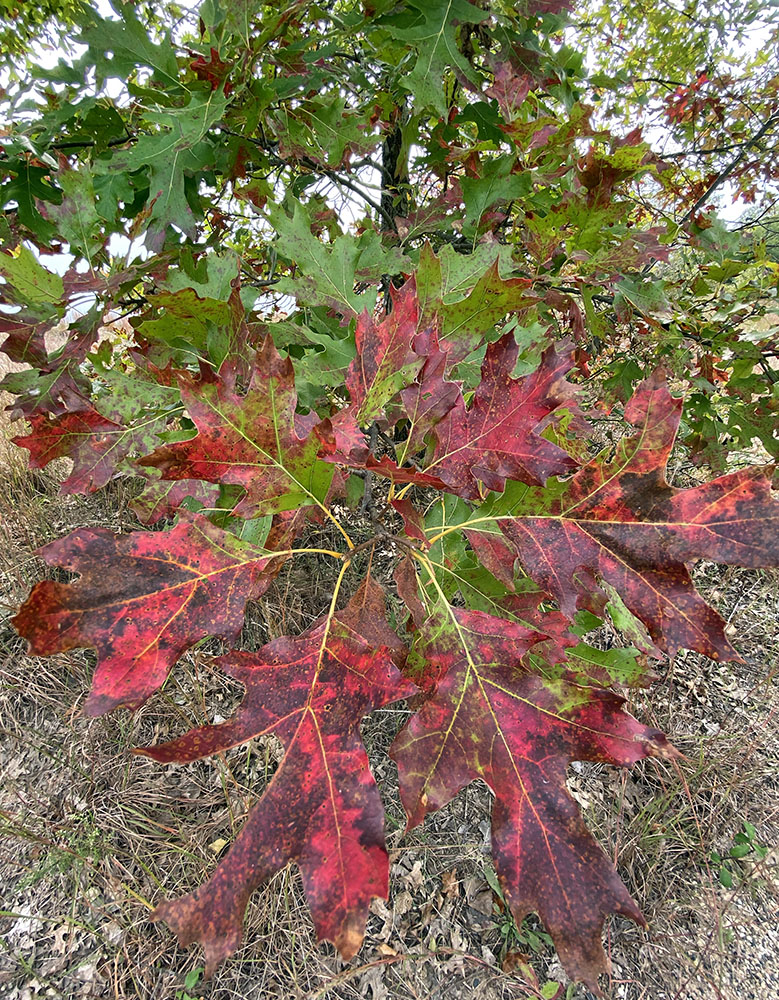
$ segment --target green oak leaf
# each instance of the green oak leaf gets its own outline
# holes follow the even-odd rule
[[[64,294],[63,278],[43,267],[35,255],[25,245],[21,245],[12,254],[0,253],[0,273],[18,294],[23,301],[35,306],[59,302]]]
[[[465,0],[408,0],[403,14],[385,19],[384,23],[391,35],[398,39],[409,43],[415,48],[417,57],[410,72],[403,75],[399,83],[412,94],[417,109],[430,108],[444,118],[448,113],[446,94],[442,81],[449,70],[454,69],[473,82],[478,82],[478,76],[460,51],[457,35],[458,24],[483,22],[490,15]]]
[[[384,248],[377,233],[368,229],[358,237],[346,234],[337,236],[332,244],[324,244],[311,233],[311,221],[304,206],[296,200],[291,217],[281,206],[269,203],[267,209],[270,221],[279,236],[279,251],[299,268],[301,274],[293,279],[284,278],[275,286],[278,291],[295,296],[299,303],[313,306],[324,305],[345,317],[350,318],[365,309],[371,309],[375,302],[376,290],[372,288],[357,293],[354,286],[359,282],[378,283],[384,275],[391,275],[410,269],[411,263],[397,248]]]

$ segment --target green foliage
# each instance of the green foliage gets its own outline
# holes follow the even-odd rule
[[[759,840],[757,830],[753,824],[745,820],[742,825],[742,830],[736,834],[730,847],[724,857],[715,851],[711,852],[710,860],[716,866],[720,883],[726,888],[736,887],[745,877],[746,864],[762,861],[768,855],[768,847]]]

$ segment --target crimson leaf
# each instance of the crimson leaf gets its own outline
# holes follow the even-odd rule
[[[98,654],[98,663],[84,712],[95,717],[118,707],[137,707],[163,684],[172,665],[190,645],[211,634],[235,641],[242,626],[246,601],[264,593],[282,561],[218,528],[201,516],[180,512],[178,525],[164,532],[138,531],[119,537],[105,529],[82,528],[38,550],[48,563],[80,574],[79,579],[68,584],[49,580],[37,584],[13,621],[19,633],[28,639],[33,655],[47,655],[80,647],[94,647]]]
[[[671,653],[681,647],[697,650],[716,659],[738,659],[738,655],[725,635],[723,619],[695,592],[686,563],[703,558],[749,567],[775,566],[779,561],[779,536],[773,527],[779,519],[779,505],[771,499],[770,481],[764,470],[753,468],[734,472],[707,483],[686,489],[670,488],[664,474],[679,422],[683,400],[673,398],[659,373],[640,385],[625,410],[626,418],[639,429],[637,434],[621,441],[612,460],[603,452],[567,481],[551,482],[546,489],[519,488],[513,503],[507,500],[508,515],[496,518],[506,538],[512,542],[526,572],[558,600],[564,613],[572,618],[577,606],[593,606],[593,577],[600,577],[617,590],[628,609],[645,624],[654,642]],[[472,523],[482,521],[478,512]]]
[[[544,635],[486,614],[448,607],[437,609],[420,630],[414,645],[415,656],[427,661],[438,678],[437,689],[397,737],[391,752],[398,764],[402,799],[412,827],[420,823],[428,813],[440,808],[473,779],[483,778],[495,795],[492,816],[493,860],[517,923],[534,910],[542,918],[569,973],[597,990],[597,975],[609,967],[599,939],[605,917],[615,911],[643,924],[642,916],[605,855],[590,836],[565,785],[566,767],[571,760],[591,760],[626,766],[649,755],[669,756],[674,753],[661,733],[642,726],[623,710],[621,699],[610,691],[584,687],[563,677],[545,678],[527,669],[522,662],[529,650],[544,640]]]
[[[231,653],[218,661],[226,672],[244,684],[247,694],[235,717],[220,725],[201,727],[169,743],[141,751],[161,762],[186,762],[217,753],[263,734],[275,733],[287,747],[284,759],[231,849],[207,883],[181,899],[160,903],[153,916],[171,924],[183,945],[199,939],[205,947],[207,974],[236,949],[240,940],[245,907],[254,888],[293,859],[298,864],[319,937],[332,939],[345,959],[353,957],[361,943],[371,897],[388,895],[388,858],[384,844],[383,807],[360,739],[359,720],[373,709],[414,693],[414,685],[401,677],[397,664],[401,664],[406,650],[387,624],[383,590],[368,576],[346,608],[335,616],[331,613],[299,637],[273,640],[256,653]]]

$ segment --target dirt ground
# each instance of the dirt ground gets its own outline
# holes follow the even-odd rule
[[[586,988],[569,985],[542,929],[532,917],[517,929],[494,892],[489,844],[489,792],[476,783],[417,830],[405,834],[394,766],[385,753],[406,712],[400,705],[377,712],[364,723],[364,736],[388,812],[387,836],[393,859],[391,899],[374,903],[363,948],[348,965],[339,960],[330,944],[317,944],[296,870],[284,870],[252,896],[243,945],[208,984],[202,981],[202,952],[180,950],[168,929],[147,919],[156,902],[201,883],[238,830],[279,760],[279,745],[258,740],[214,760],[167,768],[129,754],[129,748],[169,738],[195,722],[229,716],[241,693],[210,664],[215,644],[205,643],[178,665],[164,691],[138,711],[90,721],[79,715],[94,660],[90,651],[32,660],[7,620],[32,584],[47,572],[32,550],[76,526],[101,524],[122,531],[138,526],[127,505],[132,486],[119,486],[99,498],[59,497],[52,476],[26,472],[23,457],[9,445],[0,448],[0,567],[4,572],[0,603],[0,997],[18,1000],[46,997],[162,1000],[298,998],[340,1000],[492,1000],[538,996],[591,997]],[[777,924],[779,860],[779,685],[779,592],[775,574],[729,570],[703,563],[696,570],[697,585],[723,615],[745,662],[722,665],[687,652],[665,666],[654,689],[629,695],[631,711],[646,723],[665,730],[685,758],[678,764],[650,760],[625,773],[599,766],[573,766],[569,781],[588,821],[650,922],[646,932],[619,918],[606,927],[605,939],[615,972],[603,991],[620,1000],[761,1000],[779,997],[779,931]],[[318,580],[284,577],[250,615],[243,641],[254,647],[284,629],[302,629],[327,606],[327,587]]]

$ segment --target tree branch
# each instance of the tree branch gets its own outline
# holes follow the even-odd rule
[[[771,115],[754,136],[742,145],[738,154],[731,162],[722,169],[707,189],[695,202],[678,223],[680,227],[684,226],[707,201],[713,192],[722,185],[739,165],[745,157],[750,148],[757,144],[771,129],[775,124],[779,123],[779,112]]]

